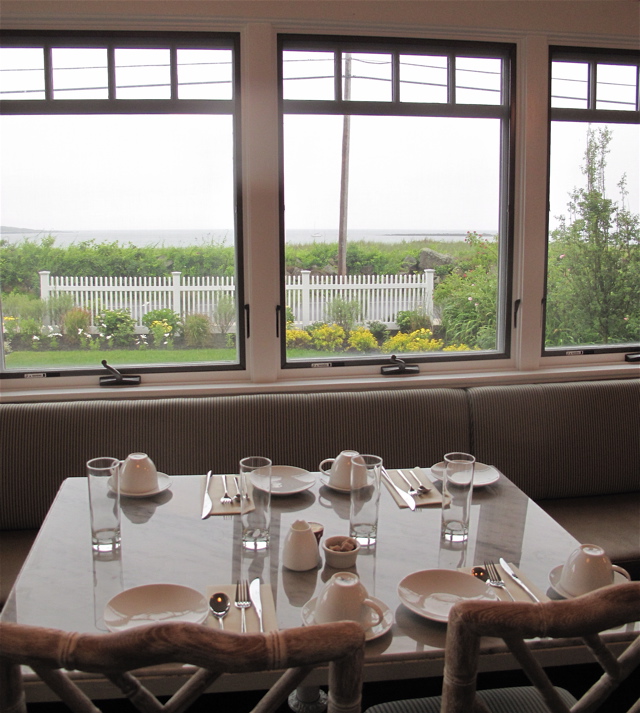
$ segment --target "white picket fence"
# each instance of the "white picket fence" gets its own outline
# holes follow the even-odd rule
[[[103,310],[127,309],[140,327],[144,314],[152,310],[169,308],[183,317],[196,313],[211,315],[222,296],[235,297],[234,277],[184,277],[181,272],[172,272],[170,277],[85,277],[51,276],[50,271],[39,271],[41,299],[63,294],[72,294],[75,305],[88,310],[92,316],[92,324],[97,314]],[[302,327],[314,322],[326,320],[326,305],[337,298],[358,303],[361,309],[360,322],[377,321],[394,326],[397,312],[403,310],[423,309],[433,318],[433,302],[434,270],[429,269],[414,275],[390,275],[316,276],[307,271],[285,278],[286,304],[293,311],[296,326]]]

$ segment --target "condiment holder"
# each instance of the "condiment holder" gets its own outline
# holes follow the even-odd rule
[[[347,569],[355,566],[360,547],[357,541],[353,538],[339,535],[327,538],[323,541],[322,546],[326,564],[337,569]]]
[[[303,520],[296,520],[291,526],[285,538],[283,550],[283,565],[288,569],[295,571],[305,571],[318,567],[319,559],[318,544],[313,530],[309,524]]]

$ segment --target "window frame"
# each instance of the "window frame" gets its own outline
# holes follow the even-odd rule
[[[450,40],[342,35],[307,35],[279,33],[277,37],[278,69],[280,220],[279,226],[280,272],[280,301],[276,313],[277,332],[280,342],[280,368],[285,372],[296,369],[376,366],[389,365],[391,355],[361,356],[291,360],[287,360],[285,292],[284,119],[286,114],[303,114],[446,117],[451,118],[494,118],[500,120],[500,184],[498,285],[496,351],[408,354],[405,361],[417,364],[480,362],[510,359],[512,351],[512,330],[517,308],[513,303],[514,205],[516,137],[516,79],[517,47],[515,43],[488,41]],[[335,99],[329,100],[284,99],[284,54],[286,50],[334,51],[334,73]],[[388,101],[343,100],[341,55],[345,52],[382,53],[392,55],[392,98]],[[400,78],[398,68],[401,57],[409,54],[448,56],[447,101],[442,103],[400,101]],[[498,104],[456,103],[455,98],[456,76],[455,57],[486,58],[499,58],[504,62],[500,88],[504,99]]]
[[[245,290],[242,175],[241,108],[241,35],[237,32],[96,31],[18,30],[2,30],[0,34],[0,44],[4,47],[25,47],[42,48],[44,53],[45,99],[6,99],[0,101],[0,115],[154,115],[165,114],[202,115],[231,115],[233,130],[233,172],[235,280],[237,315],[236,324],[236,361],[232,363],[216,362],[170,363],[116,366],[122,374],[163,374],[193,372],[246,372],[247,339],[249,335],[249,305],[245,304]],[[108,99],[80,99],[54,98],[52,50],[56,48],[89,48],[107,48],[108,62]],[[115,49],[168,49],[170,54],[170,99],[116,98]],[[230,49],[232,54],[232,97],[228,99],[179,99],[178,67],[177,52],[182,49]],[[9,369],[4,364],[4,336],[0,329],[0,348],[2,352],[0,380],[7,379],[86,376],[105,375],[105,370],[96,367],[54,368],[45,367]],[[102,356],[108,356],[108,352],[98,352]]]

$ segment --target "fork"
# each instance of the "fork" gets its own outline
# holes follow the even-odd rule
[[[485,561],[484,564],[490,579],[486,580],[490,586],[502,589],[507,593],[512,601],[516,600],[507,588],[505,582],[500,577],[494,562],[492,561]]]
[[[228,492],[227,476],[223,474],[224,494],[220,499],[220,503],[225,505],[230,504],[234,501],[230,496]]]
[[[250,602],[248,579],[237,580],[235,599],[235,606],[241,610],[242,619],[241,622],[241,632],[246,632],[246,619],[245,610],[251,606],[251,600]]]

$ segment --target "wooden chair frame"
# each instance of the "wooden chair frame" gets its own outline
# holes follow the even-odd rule
[[[535,603],[483,602],[461,602],[454,606],[450,614],[447,631],[442,706],[442,713],[489,713],[487,707],[475,694],[480,638],[485,636],[502,638],[532,683],[540,692],[551,713],[590,713],[597,710],[600,705],[610,694],[640,663],[640,635],[617,658],[606,646],[599,633],[640,619],[640,582],[631,582],[601,589],[571,600]],[[543,669],[523,640],[537,637],[578,638],[584,642],[604,671],[602,676],[571,709],[562,702]],[[640,713],[640,698],[632,707],[629,713]]]
[[[11,623],[0,623],[0,713],[27,713],[21,667],[26,664],[76,713],[98,713],[90,698],[68,676],[67,671],[75,670],[105,675],[142,713],[179,713],[185,710],[223,673],[241,673],[287,669],[255,707],[252,713],[273,713],[317,665],[328,664],[329,690],[328,713],[360,713],[365,638],[363,628],[354,622],[340,622],[257,634],[238,634],[189,623],[165,623],[142,626],[126,631],[108,634],[81,634]],[[134,670],[167,663],[180,663],[197,666],[197,670],[164,705],[132,674]]]

